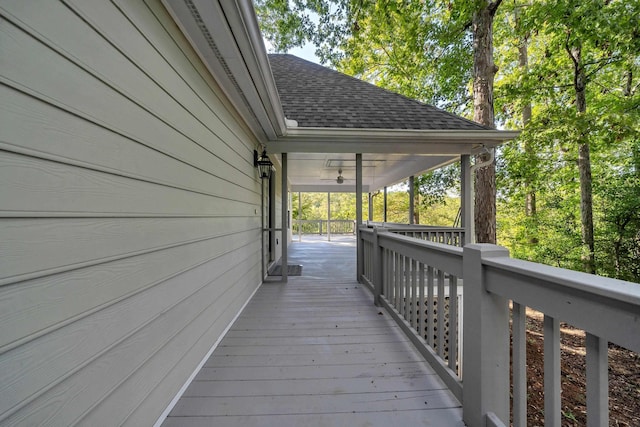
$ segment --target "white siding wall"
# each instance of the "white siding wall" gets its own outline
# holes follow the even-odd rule
[[[261,281],[260,234],[260,184],[252,162],[254,141],[159,1],[93,0],[33,1],[0,1],[0,275],[0,425],[149,425],[153,423]]]

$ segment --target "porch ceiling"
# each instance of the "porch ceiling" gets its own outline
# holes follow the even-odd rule
[[[266,144],[267,152],[279,163],[281,158],[280,153],[288,153],[288,179],[291,191],[312,192],[355,192],[355,153],[363,153],[363,192],[372,192],[405,180],[412,175],[416,175],[439,168],[458,160],[462,154],[475,154],[484,147],[495,147],[506,139],[515,137],[518,132],[490,130],[405,130],[361,129],[332,129],[289,127],[286,135]],[[344,184],[337,184],[336,179],[340,168],[345,179]]]
[[[356,166],[355,154],[347,153],[288,153],[288,178],[291,192],[355,192],[355,170]],[[404,180],[409,176],[446,165],[457,160],[460,156],[437,156],[398,154],[379,153],[377,154],[363,154],[363,192],[373,192],[386,186],[390,186]],[[336,181],[339,174],[340,169],[345,181],[339,185]],[[276,158],[279,163],[282,157],[277,153]]]

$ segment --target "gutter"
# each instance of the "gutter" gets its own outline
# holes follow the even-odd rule
[[[425,130],[403,129],[374,129],[289,127],[284,136],[268,143],[269,152],[324,152],[347,153],[361,152],[374,153],[401,153],[439,155],[475,154],[484,148],[492,148],[517,137],[521,131],[487,130]]]

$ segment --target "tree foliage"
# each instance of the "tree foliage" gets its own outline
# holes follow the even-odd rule
[[[639,29],[640,2],[557,0],[531,3],[508,2],[497,35],[499,65],[502,72],[496,83],[498,119],[513,126],[523,127],[519,114],[526,103],[532,104],[532,115],[520,138],[504,147],[500,171],[502,235],[508,242],[515,256],[592,272],[597,264],[599,273],[639,281],[637,253],[638,243],[637,205],[633,201],[638,197],[637,165],[632,160],[638,148],[639,109],[638,76],[640,61]],[[590,158],[592,185],[592,241],[585,231],[585,174],[581,169],[586,148]],[[535,191],[537,204],[536,216],[532,217],[521,216],[519,209],[525,205],[524,197],[527,185]],[[525,38],[528,45],[528,67],[518,67],[514,45],[520,44]]]

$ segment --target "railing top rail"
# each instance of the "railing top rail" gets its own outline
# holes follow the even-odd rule
[[[438,227],[434,226],[424,227],[409,226],[405,227],[400,227],[388,226],[387,229],[394,232],[438,232],[463,232],[466,230],[462,228],[452,227]]]
[[[463,252],[462,248],[451,245],[423,240],[397,234],[390,232],[378,233],[378,242],[381,247],[387,248],[402,254],[420,262],[462,278],[463,266],[462,262]]]
[[[378,237],[382,244],[391,241],[401,242],[405,245],[423,249],[428,252],[443,252],[452,255],[459,256],[462,261],[463,248],[451,245],[413,238],[409,236],[405,236],[393,233],[381,233]]]
[[[544,282],[557,285],[602,297],[638,306],[638,312],[640,316],[640,284],[633,283],[596,275],[584,273],[508,257],[485,258],[482,263],[487,266],[501,269],[529,279],[537,283]]]
[[[327,222],[327,219],[301,219],[293,218],[294,221],[303,222]],[[347,222],[351,223],[355,222],[355,219],[332,219],[329,221],[334,222]]]
[[[440,226],[417,224],[410,224],[382,222],[374,222],[368,221],[363,224],[366,228],[381,227],[386,229],[409,231],[434,231],[438,230],[449,231],[465,231],[465,229],[458,227]]]

